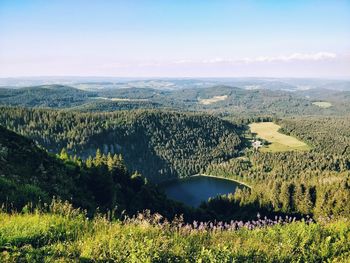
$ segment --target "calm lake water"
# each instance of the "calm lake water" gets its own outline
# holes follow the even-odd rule
[[[188,178],[170,181],[166,183],[161,186],[164,190],[169,198],[178,201],[182,202],[190,206],[197,207],[201,204],[202,201],[207,201],[211,197],[215,197],[218,195],[233,193],[237,187],[242,188],[245,186],[230,180],[218,178],[203,176],[194,176]]]

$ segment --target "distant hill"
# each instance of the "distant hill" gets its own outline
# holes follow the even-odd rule
[[[331,107],[320,109],[319,107],[318,111],[324,115],[330,115],[334,114],[339,115],[346,115],[350,113],[350,90],[338,90],[322,88],[317,88],[313,89],[296,92],[300,95],[303,96],[315,104],[320,103],[318,102],[324,103],[328,103]]]
[[[122,110],[148,109],[152,109],[165,108],[162,104],[154,102],[146,101],[130,100],[132,101],[124,100],[116,101],[105,99],[95,99],[85,103],[84,104],[69,108],[72,110],[75,110],[83,112],[110,112]]]
[[[190,88],[178,90],[166,91],[156,90],[147,88],[143,89],[139,88],[119,89],[107,89],[99,91],[99,96],[110,98],[142,99],[149,102],[157,103],[159,108],[163,107],[181,110],[198,111],[208,111],[221,113],[224,112],[228,113],[245,114],[285,114],[311,112],[314,110],[314,107],[308,99],[290,92],[256,89],[258,90],[248,90],[235,87],[221,85],[208,88]]]
[[[339,115],[350,111],[350,99],[346,94],[350,91],[324,88],[300,89],[284,86],[286,90],[280,89],[284,84],[277,81],[270,81],[269,88],[265,88],[260,85],[242,88],[226,85],[219,85],[208,87],[195,88],[189,87],[182,89],[164,89],[152,88],[152,82],[147,82],[149,86],[145,87],[138,81],[139,87],[109,88],[102,88],[91,91],[83,90],[61,85],[48,85],[23,88],[0,88],[0,105],[31,107],[43,107],[61,109],[71,109],[85,111],[102,111],[112,112],[118,110],[147,109],[171,109],[181,111],[203,111],[213,113],[251,116],[252,115],[274,115],[278,116],[305,115]],[[332,104],[337,106],[326,109],[315,106],[314,101],[332,98]],[[320,82],[309,82],[314,86]],[[336,84],[342,85],[346,82],[336,82]],[[289,87],[292,91],[286,91]],[[276,86],[271,87],[272,83]]]
[[[291,92],[267,90],[263,89],[249,90],[228,86],[216,86],[211,88],[195,89],[188,89],[175,92],[171,95],[174,101],[179,100],[191,109],[203,111],[211,111],[221,113],[226,113],[238,115],[257,115],[266,114],[284,116],[282,115],[301,114],[309,114],[314,112],[314,107],[309,100]],[[212,103],[200,103],[204,99],[214,99]],[[222,99],[216,101],[214,97],[221,97]]]
[[[92,92],[83,91],[68,86],[58,85],[43,85],[41,86],[37,86],[22,88],[14,89],[4,88],[0,88],[0,104],[16,106],[35,107],[44,107],[61,108],[70,107],[83,104],[85,102],[91,97],[97,96]]]
[[[350,91],[350,81],[345,81],[346,80],[342,81],[335,81],[324,84],[318,86],[318,88],[328,89],[340,91]]]

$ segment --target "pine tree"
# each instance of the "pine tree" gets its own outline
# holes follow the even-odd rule
[[[295,189],[295,187],[294,183],[283,183],[281,188],[281,192],[279,198],[282,204],[282,211],[286,212],[290,212],[294,211],[294,206],[293,197]]]
[[[89,156],[86,161],[86,166],[87,168],[91,168],[93,164],[93,160],[91,156]]]
[[[113,169],[115,168],[114,160],[111,154],[112,153],[108,153],[107,158],[107,165],[108,169],[110,172],[114,170]]]
[[[96,152],[94,160],[94,164],[96,167],[100,166],[103,162],[103,160],[101,152],[99,148],[96,150]]]
[[[65,148],[62,148],[61,152],[60,153],[59,158],[65,161],[69,159],[69,156]]]

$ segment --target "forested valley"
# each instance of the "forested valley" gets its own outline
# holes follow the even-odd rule
[[[257,203],[261,206],[268,207],[273,211],[282,211],[288,213],[299,213],[312,215],[326,218],[349,215],[350,187],[350,117],[325,118],[303,118],[287,119],[279,121],[284,133],[295,136],[302,139],[313,148],[309,151],[302,151],[280,152],[276,153],[251,151],[243,158],[236,158],[224,163],[209,165],[204,172],[209,174],[231,178],[245,182],[252,186],[248,191],[238,191],[233,195],[229,196],[227,201],[224,197],[224,203],[233,200],[238,201],[242,204]]]
[[[34,109],[1,107],[0,121],[3,126],[33,140],[53,154],[65,153],[68,157],[64,157],[77,166],[84,164],[87,168],[94,162],[94,158],[102,158],[106,164],[116,160],[114,156],[120,156],[129,171],[140,175],[152,184],[172,179],[185,177],[200,173],[229,178],[245,183],[252,187],[238,190],[227,197],[217,197],[200,206],[222,220],[233,218],[248,218],[261,210],[268,216],[280,213],[299,216],[326,217],[345,216],[349,215],[349,206],[344,206],[350,199],[349,176],[350,164],[349,117],[331,117],[294,118],[274,119],[281,126],[281,132],[301,139],[311,146],[310,151],[262,152],[253,150],[248,139],[250,132],[247,124],[253,121],[264,121],[273,119],[268,117],[244,119],[232,117],[225,120],[207,114],[191,113],[179,113],[174,111],[146,110],[120,111],[112,113],[84,113],[77,111]],[[245,213],[236,213],[244,205]],[[60,196],[60,191],[49,193]],[[114,206],[103,204],[105,208]],[[67,199],[67,195],[61,195]]]
[[[95,254],[88,250],[91,244],[84,241],[84,247],[75,247],[83,239],[93,240],[97,232],[105,237],[104,231],[114,231],[114,235],[123,236],[140,230],[140,235],[126,246],[140,245],[138,238],[143,238],[151,233],[166,233],[160,236],[166,243],[166,248],[159,257],[169,258],[172,254],[182,259],[190,256],[203,258],[199,248],[181,253],[172,250],[175,233],[180,233],[181,242],[190,242],[190,232],[198,244],[203,244],[203,234],[214,241],[211,245],[207,244],[216,259],[223,255],[244,260],[267,260],[288,261],[288,259],[321,260],[331,257],[347,258],[348,247],[340,244],[348,244],[350,204],[350,116],[339,111],[332,112],[330,116],[294,116],[287,105],[283,114],[258,113],[253,109],[242,114],[219,110],[213,111],[215,103],[203,112],[199,110],[189,111],[163,106],[143,108],[145,101],[131,102],[143,104],[140,110],[130,106],[130,101],[97,101],[88,105],[67,97],[61,99],[69,104],[49,104],[42,107],[0,106],[0,201],[2,205],[0,233],[14,232],[12,240],[8,233],[0,245],[9,259],[20,260],[24,255],[42,260],[46,250],[54,252],[53,258],[78,258],[74,253],[86,254],[88,258],[105,257],[101,256],[105,248]],[[196,208],[168,198],[160,185],[164,182],[192,176],[202,174],[235,180],[245,186],[227,195],[214,196]],[[267,151],[253,147],[252,142],[258,139],[268,146],[270,142],[260,138],[250,130],[249,124],[273,122],[281,127],[278,132],[307,143],[308,149],[284,151]],[[64,225],[62,240],[71,240],[66,245],[48,237],[44,237],[43,245],[30,252],[16,238],[24,235],[13,230],[11,223],[28,227],[25,222],[35,222],[39,219],[56,227],[54,221]],[[276,254],[266,247],[265,252],[256,252],[253,243],[260,244],[261,238],[267,236],[271,242],[292,241],[291,236],[297,231],[300,240],[310,239],[317,240],[304,246],[306,253],[299,257],[290,253],[286,246],[282,246],[283,254]],[[217,250],[211,247],[220,242],[214,238],[222,236],[227,243],[232,237],[247,240],[240,255],[222,247]],[[325,246],[327,236],[331,236],[331,247],[319,253],[308,254],[312,246]],[[124,110],[106,109],[105,105],[112,103],[129,105]],[[18,245],[19,254],[8,252],[5,244]],[[67,249],[67,256],[49,243],[59,244]],[[151,247],[142,249],[146,257],[155,253]],[[33,228],[34,236],[40,230],[49,235],[50,231]],[[119,254],[114,256],[120,261],[128,255]],[[102,224],[105,230],[94,228],[93,224]],[[69,230],[71,223],[77,225],[79,229]],[[74,238],[70,238],[66,230],[76,233]],[[300,243],[292,244],[293,249],[300,249]],[[225,103],[217,109],[226,109]],[[94,232],[87,234],[85,227]],[[28,240],[37,238],[29,234]],[[344,229],[339,235],[338,227]],[[53,92],[53,98],[60,94]],[[114,246],[122,245],[118,241]]]
[[[0,263],[277,263],[350,263],[350,0],[268,1],[254,0],[208,1],[137,1],[0,0]]]
[[[122,154],[129,169],[140,172],[150,180],[155,182],[171,178],[185,177],[197,173],[212,161],[220,162],[236,156],[243,147],[244,143],[239,135],[244,129],[240,126],[206,114],[190,113],[181,113],[170,111],[122,111],[111,113],[84,113],[68,111],[16,108],[7,108],[1,107],[0,123],[6,127],[20,134],[31,138],[53,153],[58,153],[64,148],[70,154],[85,159],[95,154],[96,150],[100,149],[103,154]]]

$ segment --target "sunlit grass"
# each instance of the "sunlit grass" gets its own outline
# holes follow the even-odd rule
[[[199,99],[199,103],[205,105],[209,105],[217,102],[226,100],[229,97],[226,95],[222,95],[224,96],[215,96],[211,98],[207,99]]]
[[[180,222],[161,222],[161,217],[155,216],[148,218],[143,216],[123,221],[109,221],[103,216],[97,216],[92,219],[87,219],[83,213],[70,213],[70,210],[64,209],[60,211],[8,214],[0,211],[0,262],[150,262],[320,262],[330,260],[337,262],[346,262],[350,256],[350,221],[340,220],[329,223],[317,223],[295,222],[250,230],[245,227],[238,230],[194,229]]]
[[[279,132],[280,126],[272,122],[261,122],[259,123],[253,123],[249,125],[251,132],[256,134],[257,137],[265,140],[269,142],[270,144],[263,147],[260,151],[271,152],[277,152],[297,150],[301,151],[305,150],[309,150],[311,148],[307,144],[301,141],[294,137],[283,134]]]
[[[320,101],[318,102],[313,102],[312,104],[317,106],[321,108],[329,108],[333,105],[329,102]]]

